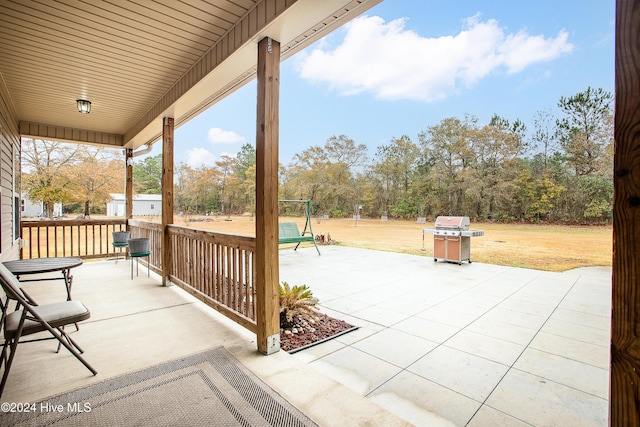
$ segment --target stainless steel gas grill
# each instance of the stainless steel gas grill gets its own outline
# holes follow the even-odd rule
[[[484,230],[469,230],[470,224],[469,217],[463,216],[438,216],[435,222],[435,228],[427,228],[423,229],[423,243],[425,234],[432,234],[434,237],[434,261],[441,260],[460,264],[464,261],[471,263],[470,254],[470,238],[484,235]]]

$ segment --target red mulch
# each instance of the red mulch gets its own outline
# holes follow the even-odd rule
[[[288,352],[294,352],[302,347],[309,346],[320,341],[329,339],[332,337],[336,337],[350,329],[355,329],[354,326],[342,320],[336,319],[325,314],[320,316],[313,326],[314,331],[306,330],[302,333],[296,333],[288,334],[282,331],[280,335],[280,341],[281,349]]]

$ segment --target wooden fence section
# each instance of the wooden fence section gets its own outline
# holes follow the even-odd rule
[[[124,231],[125,223],[123,219],[104,219],[102,220],[51,220],[21,221],[21,239],[23,240],[21,252],[21,259],[75,256],[85,259],[116,256],[116,251],[113,246],[112,231]]]
[[[254,257],[256,245],[254,237],[211,232],[172,225],[167,228],[171,239],[173,258],[170,280],[231,319],[253,332],[257,331],[255,315],[255,272]]]

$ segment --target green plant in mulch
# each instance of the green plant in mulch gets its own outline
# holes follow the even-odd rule
[[[310,288],[306,285],[299,286],[297,285],[291,286],[286,282],[281,282],[279,289],[280,313],[280,327],[285,329],[293,326],[298,319],[315,320],[319,317],[319,312],[316,307],[318,303],[318,299],[314,297]]]

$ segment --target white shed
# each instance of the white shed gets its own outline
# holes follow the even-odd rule
[[[160,194],[138,194],[133,196],[133,216],[157,216],[161,215],[162,197]],[[107,203],[107,216],[125,216],[125,194],[111,194],[112,200]]]
[[[44,210],[44,203],[41,201],[33,201],[29,199],[26,192],[21,192],[21,205],[20,210],[22,218],[33,217],[43,217],[45,213]],[[54,217],[61,217],[63,212],[62,211],[62,203],[54,203]]]

